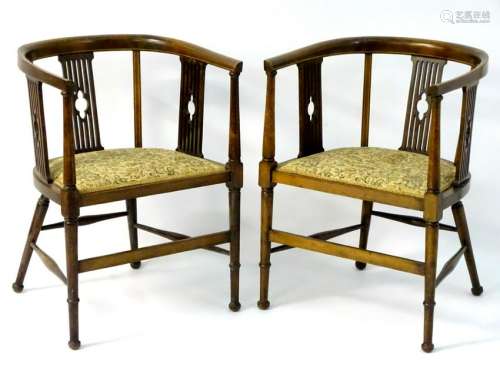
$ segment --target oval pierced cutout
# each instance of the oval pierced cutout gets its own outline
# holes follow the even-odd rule
[[[427,99],[427,95],[424,93],[423,93],[418,101],[416,106],[417,112],[417,116],[420,121],[423,120],[423,119],[428,111],[429,107],[429,105]]]
[[[309,116],[309,120],[312,121],[313,115],[314,115],[315,107],[313,100],[312,102],[312,97],[310,97],[308,106],[307,107],[307,112]]]
[[[88,106],[88,102],[83,93],[80,89],[77,94],[77,98],[75,101],[75,108],[78,112],[81,119],[83,119],[86,117]]]
[[[190,121],[194,120],[193,119],[194,113],[195,115],[196,108],[195,104],[193,100],[193,95],[190,96],[190,100],[188,103],[187,107],[189,115],[190,115],[189,120]]]

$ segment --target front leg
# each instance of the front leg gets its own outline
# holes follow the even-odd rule
[[[438,240],[439,224],[436,222],[428,222],[426,225],[425,252],[425,289],[424,310],[424,340],[422,344],[422,350],[428,353],[432,351],[434,347],[433,342],[433,325],[435,301],[436,275],[437,252],[438,248]]]
[[[78,226],[77,217],[65,217],[64,223],[65,233],[66,253],[67,275],[67,285],[69,317],[69,321],[70,339],[68,343],[69,347],[74,350],[78,349],[80,347],[79,334],[79,328],[78,305],[79,301],[78,290]]]
[[[231,238],[230,243],[230,266],[231,299],[229,307],[232,311],[238,311],[241,307],[239,300],[239,281],[240,259],[240,188],[229,188],[229,200],[230,222],[230,233]]]
[[[270,304],[268,299],[269,279],[269,272],[271,264],[270,261],[270,250],[271,242],[269,237],[272,224],[273,198],[273,187],[269,188],[263,188],[261,195],[261,245],[260,252],[261,256],[260,263],[260,298],[258,302],[258,307],[263,310],[268,309]]]

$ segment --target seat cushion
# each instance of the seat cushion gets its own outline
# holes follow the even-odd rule
[[[154,148],[129,148],[125,149],[115,149],[82,153],[75,155],[76,173],[76,186],[80,193],[87,193],[108,190],[136,185],[167,181],[191,177],[204,176],[224,172],[225,168],[223,164],[171,150]],[[63,157],[49,160],[50,171],[55,185],[63,187]]]
[[[372,147],[356,147],[354,148],[339,148],[288,161],[278,165],[277,170],[283,172],[291,173],[320,179],[365,187],[388,192],[422,198],[427,189],[428,156],[410,152]],[[455,177],[455,166],[451,161],[441,160],[440,168],[441,174],[441,192],[450,187]]]

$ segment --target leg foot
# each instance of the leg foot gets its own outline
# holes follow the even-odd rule
[[[130,263],[131,268],[134,269],[139,269],[141,267],[141,263],[139,260],[138,262],[134,262]]]
[[[68,343],[69,348],[71,348],[73,350],[78,350],[80,348],[81,344],[79,340],[70,340]]]
[[[270,306],[270,302],[267,300],[262,300],[264,301],[259,300],[257,304],[258,308],[262,310],[267,310]]]
[[[480,296],[483,292],[483,287],[481,286],[477,286],[479,287],[475,287],[471,288],[471,291],[474,296]]]
[[[421,347],[424,352],[428,353],[432,352],[434,348],[434,344],[430,343],[422,343]]]
[[[366,267],[366,263],[361,262],[357,261],[356,260],[355,265],[358,270],[364,270]]]
[[[229,309],[234,312],[236,312],[240,310],[241,306],[242,305],[238,302],[231,301],[229,304]]]
[[[21,293],[23,291],[24,287],[22,284],[18,284],[14,282],[12,285],[13,290],[17,293]]]

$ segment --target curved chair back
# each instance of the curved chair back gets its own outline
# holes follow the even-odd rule
[[[455,185],[465,184],[470,178],[469,169],[470,149],[476,91],[479,80],[487,74],[488,56],[484,51],[467,46],[432,40],[392,37],[357,37],[331,40],[311,45],[264,61],[264,67],[268,75],[268,109],[272,114],[268,113],[267,127],[274,133],[274,98],[270,99],[269,94],[274,95],[274,77],[278,69],[297,64],[299,73],[299,120],[300,138],[299,157],[324,151],[322,139],[321,66],[323,58],[343,54],[364,54],[364,73],[361,142],[361,146],[368,146],[372,65],[373,54],[397,54],[410,55],[413,63],[401,150],[428,154],[431,160],[439,161],[439,122],[440,102],[444,94],[457,89],[462,89],[463,95],[461,114],[460,133],[455,157],[456,173]],[[443,68],[448,60],[468,65],[472,68],[467,73],[442,83]],[[264,152],[264,158],[274,159],[274,146],[267,142]],[[439,172],[433,174],[431,184],[437,183]],[[422,103],[427,102],[427,110],[419,111]]]
[[[27,76],[34,137],[36,168],[39,177],[46,182],[50,182],[42,91],[42,83],[47,84],[61,90],[65,99],[65,138],[74,140],[65,145],[65,155],[84,152],[102,150],[99,127],[92,61],[95,52],[128,50],[132,52],[134,92],[135,147],[142,147],[141,94],[141,82],[140,51],[174,54],[180,57],[181,67],[178,145],[177,150],[196,156],[202,157],[203,118],[205,70],[207,64],[228,70],[232,78],[236,80],[242,68],[242,62],[180,40],[150,35],[103,35],[55,39],[24,45],[18,49],[18,66]],[[62,66],[63,77],[58,76],[44,70],[34,64],[35,60],[57,56]]]

